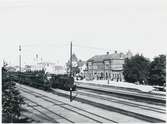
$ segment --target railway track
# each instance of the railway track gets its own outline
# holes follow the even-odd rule
[[[67,104],[61,101],[50,98],[43,95],[39,93],[30,91],[28,89],[22,88],[21,91],[35,96],[48,102],[55,104],[55,102],[58,102],[65,105],[66,106],[62,106],[61,104],[61,107],[69,111],[76,113],[81,116],[85,117],[92,120],[92,122],[100,123],[107,122],[117,123],[117,122],[108,118],[106,118],[102,116],[96,114],[80,108]],[[51,110],[49,110],[45,107],[44,107],[33,101],[31,99],[25,98],[27,100],[35,104],[37,105],[35,106],[39,106],[39,107],[51,112]],[[68,120],[70,123],[75,123],[72,121]],[[104,121],[99,121],[99,120],[103,120]],[[98,120],[96,119],[94,118],[98,118]],[[56,114],[55,111],[54,114]]]
[[[93,93],[88,91],[81,90],[77,91],[77,94],[83,95],[91,97],[95,97],[100,99],[105,100],[112,102],[118,103],[119,104],[123,104],[129,106],[135,107],[147,110],[160,113],[166,114],[165,106],[163,110],[161,106],[161,108],[159,107],[155,107],[149,106],[147,103],[147,105],[137,102],[130,100],[126,100],[122,98],[123,99],[119,99],[110,95],[104,95],[98,94],[97,96],[97,93]]]
[[[132,91],[123,90],[112,88],[100,87],[95,86],[95,87],[91,85],[89,87],[86,85],[82,85],[84,84],[80,85],[78,83],[77,88],[77,89],[81,89],[90,90],[93,92],[97,92],[101,93],[105,94],[103,93],[114,95],[118,97],[123,97],[129,99],[134,99],[140,101],[149,103],[154,104],[156,104],[164,106],[166,105],[166,97],[164,96],[155,95],[147,93],[138,92]]]
[[[48,108],[41,105],[36,102],[35,102],[32,100],[28,98],[24,97],[25,100],[34,104],[36,105],[34,106],[33,106],[29,104],[27,105],[31,107],[42,114],[43,115],[49,119],[46,120],[52,120],[53,123],[58,123],[58,121],[57,121],[53,118],[44,113],[45,112],[40,111],[40,109],[43,109],[47,111],[47,114],[49,112],[55,115],[60,117],[61,118],[65,120],[65,122],[70,123],[74,123],[74,122],[60,115],[49,109]],[[40,107],[38,109],[35,107]]]
[[[33,110],[33,116],[36,116],[40,118],[40,119],[37,120],[33,119],[33,122],[36,121],[39,123],[40,122],[42,122],[41,119],[50,122],[48,121],[52,120],[52,122],[57,123],[57,121],[53,118],[49,116],[45,113],[39,109],[35,108],[37,107],[41,107],[37,105],[39,104],[36,104],[36,102],[34,107],[34,105],[31,105],[33,103],[34,104],[35,103],[34,102],[30,102],[32,101],[30,100],[26,98],[24,99],[26,102],[26,106],[27,104],[28,109],[26,109],[26,112],[31,113],[32,113]],[[27,116],[29,115],[25,115],[23,112],[23,115]],[[29,110],[31,107],[32,111]],[[42,106],[41,108],[43,108]],[[37,114],[38,113],[40,114]]]
[[[79,82],[75,81],[75,84],[79,86],[79,85],[92,86],[96,86],[104,88],[108,88],[112,89],[121,90],[133,92],[142,93],[150,95],[161,96],[167,96],[164,94],[160,94],[152,92],[144,92],[138,89],[130,88],[120,87],[108,85],[103,84],[99,84],[89,83]]]
[[[113,111],[124,115],[133,117],[139,119],[140,119],[147,122],[152,122],[161,123],[166,121],[157,118],[151,117],[149,116],[136,113],[123,110],[118,108],[114,108],[114,107],[102,104],[101,104],[84,99],[76,97],[75,100],[76,101],[82,102],[94,106],[110,111]],[[48,97],[42,94],[32,91],[27,91],[27,89],[23,88],[22,87],[22,91],[26,92],[44,100],[52,103],[55,104],[55,102],[58,102],[67,106],[69,107],[67,107],[63,106],[63,108],[78,114],[87,118],[91,119],[90,117],[93,115],[96,119],[97,117],[101,119],[106,120],[113,123],[118,123],[118,122],[98,115],[98,114],[91,113],[90,111],[84,110],[80,108],[74,106],[68,105],[64,102],[51,98]],[[86,93],[82,91],[77,91],[79,95],[90,97],[96,97],[96,98],[114,102],[120,104],[124,104],[124,103],[129,106],[136,107],[143,109],[144,109],[155,112],[163,113],[163,114],[165,113],[164,109],[159,109],[158,111],[158,108],[148,106],[144,105],[134,104],[136,103],[124,102],[126,101],[110,98],[106,96],[98,96],[92,93]],[[69,98],[69,94],[57,92],[53,92],[54,94],[65,97]],[[95,122],[97,122],[100,123],[105,121],[100,121],[92,119]],[[84,115],[78,112],[79,111],[81,111],[85,113]]]
[[[165,120],[161,119],[158,118],[154,116],[155,117],[150,116],[146,114],[142,114],[142,111],[144,111],[148,110],[149,112],[149,114],[155,113],[155,111],[157,115],[163,114],[164,116],[166,113],[165,109],[162,109],[148,106],[134,103],[128,102],[122,100],[118,100],[111,98],[106,97],[97,95],[97,94],[95,95],[91,93],[85,93],[78,91],[77,92],[77,96],[80,95],[80,96],[75,98],[75,101],[79,101],[85,103],[98,107],[104,109],[117,112],[123,114],[131,116],[135,118],[136,118],[147,121],[148,122],[154,122],[159,123],[166,122]],[[68,98],[69,98],[69,94],[64,91],[60,92],[55,91],[55,94],[58,95]],[[130,107],[136,109],[140,109],[140,113],[129,110],[123,109],[125,108],[129,108],[130,110]],[[124,108],[115,107],[114,105],[110,105],[113,103],[119,104],[123,107],[124,105]],[[101,99],[102,102],[96,102],[96,100],[90,100],[94,98]],[[103,104],[104,101],[104,104],[107,100],[108,101],[111,103],[107,105]],[[80,97],[83,96],[85,97]],[[89,99],[87,98],[90,97]]]

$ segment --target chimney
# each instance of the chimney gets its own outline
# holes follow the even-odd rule
[[[107,55],[109,55],[109,52],[106,52]]]

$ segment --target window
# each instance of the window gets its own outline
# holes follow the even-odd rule
[[[105,61],[104,64],[105,62],[105,69],[109,69],[110,63],[109,61]]]
[[[91,65],[93,64],[90,62],[88,62],[89,67]]]
[[[92,69],[92,66],[88,66],[88,69]]]

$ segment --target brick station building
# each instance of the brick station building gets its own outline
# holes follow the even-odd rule
[[[103,55],[96,55],[91,58],[87,60],[87,78],[90,79],[105,80],[109,79],[118,81],[122,81],[124,80],[123,73],[123,65],[126,58],[131,58],[132,56],[132,54],[129,50],[126,54],[122,53],[118,53],[117,51],[113,52],[115,53],[109,54],[109,52]]]

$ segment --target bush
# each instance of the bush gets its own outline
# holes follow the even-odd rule
[[[150,79],[149,78],[149,83],[153,85],[158,85],[162,86],[166,85],[166,56],[164,55],[158,55],[160,56],[153,58],[155,59],[151,62],[151,66],[149,75]]]
[[[19,118],[21,114],[21,105],[24,103],[23,98],[20,94],[20,92],[16,89],[15,82],[11,81],[10,82],[10,77],[7,72],[3,67],[2,70],[2,78],[3,76],[2,81],[2,122],[5,123],[10,123],[14,122],[19,119]]]
[[[134,82],[147,83],[149,74],[150,61],[148,59],[141,55],[137,55],[133,56],[131,59],[127,59],[126,58],[125,63],[123,67],[123,73],[125,80],[125,81],[134,83]]]

